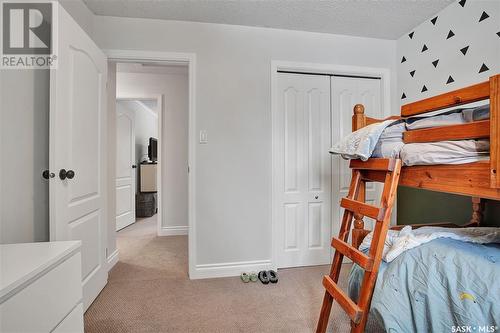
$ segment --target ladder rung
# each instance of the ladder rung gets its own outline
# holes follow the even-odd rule
[[[396,159],[378,158],[371,158],[366,161],[362,161],[358,159],[350,161],[350,168],[354,169],[365,170],[373,170],[390,171],[394,171],[397,161]]]
[[[369,257],[365,254],[354,247],[343,241],[339,239],[334,237],[331,244],[334,248],[345,256],[349,258],[357,264],[361,266],[365,271],[371,271],[373,267],[373,259]]]
[[[357,304],[350,299],[337,285],[330,277],[331,276],[326,275],[323,279],[323,285],[329,294],[335,299],[348,315],[354,323],[358,324],[360,322],[363,311],[359,308]]]
[[[374,219],[378,221],[382,220],[385,213],[384,209],[380,208],[361,202],[357,201],[347,198],[342,198],[340,205],[344,208],[354,213],[357,213]]]

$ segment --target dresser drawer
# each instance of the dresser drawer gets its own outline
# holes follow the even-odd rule
[[[80,302],[73,310],[56,328],[52,333],[83,333],[84,331],[83,310],[83,306]]]
[[[0,305],[0,332],[4,333],[17,332],[35,332],[39,333],[52,331],[75,307],[75,305],[81,302],[82,298],[81,265],[81,256],[79,251],[31,283]]]

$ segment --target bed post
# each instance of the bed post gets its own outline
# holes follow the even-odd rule
[[[365,109],[363,105],[361,104],[356,104],[354,107],[353,111],[352,124],[352,130],[353,132],[357,130],[366,126],[366,117],[364,113]]]
[[[472,208],[473,210],[470,222],[467,226],[480,226],[482,222],[483,214],[482,214],[484,206],[484,203],[481,198],[477,197],[472,197]]]
[[[358,248],[361,243],[367,232],[364,227],[363,215],[355,213],[354,216],[354,224],[352,232],[352,243],[354,247]],[[357,130],[366,126],[366,117],[364,113],[364,106],[361,104],[356,104],[353,109],[352,124],[352,130],[353,132]],[[359,188],[358,194],[356,200],[361,202],[365,202],[365,188],[366,184],[364,181],[360,183]]]

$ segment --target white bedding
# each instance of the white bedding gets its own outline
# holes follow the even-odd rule
[[[470,242],[479,244],[500,243],[500,228],[496,227],[480,227],[458,228],[432,227],[423,227],[412,230],[411,226],[407,226],[399,231],[393,230],[389,230],[385,241],[382,259],[387,262],[390,262],[404,252],[438,238],[449,238],[466,242]],[[374,232],[370,232],[364,239],[359,249],[362,251],[369,249]]]
[[[408,118],[404,121],[389,120],[379,123],[372,124],[350,134],[337,143],[330,149],[330,153],[339,154],[346,159],[360,159],[364,161],[371,157],[376,158],[401,158],[403,165],[407,166],[418,165],[451,164],[465,164],[487,159],[489,155],[489,140],[462,140],[404,144],[403,139],[403,132],[411,130],[441,126],[460,124],[489,118],[489,105],[482,105],[477,107],[450,111],[438,115]]]
[[[488,159],[489,155],[489,140],[459,140],[455,141],[444,141],[424,143],[414,143],[402,145],[399,155],[404,166],[423,165],[448,164],[461,164],[470,163],[482,160]]]

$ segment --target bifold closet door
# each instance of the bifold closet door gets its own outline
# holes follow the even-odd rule
[[[330,117],[330,77],[322,75],[308,75],[279,73],[277,78],[276,109],[274,128],[274,162],[275,196],[274,209],[277,264],[279,268],[310,265],[326,264],[330,262],[331,212],[331,158],[328,151],[331,144]]]
[[[336,142],[347,135],[352,132],[352,118],[354,105],[361,103],[364,105],[366,115],[376,118],[383,118],[382,100],[381,91],[381,79],[372,78],[347,77],[333,76],[331,80],[332,122],[332,141]],[[342,197],[347,196],[351,178],[351,171],[349,167],[349,162],[337,155],[333,155],[333,165],[332,169],[333,185],[333,202],[338,203]],[[379,192],[381,188],[379,184],[372,183],[368,183],[366,190],[366,201],[371,204],[378,205]],[[333,233],[337,234],[339,230],[342,211],[341,209],[333,209]],[[365,227],[372,228],[374,220],[364,217]]]

